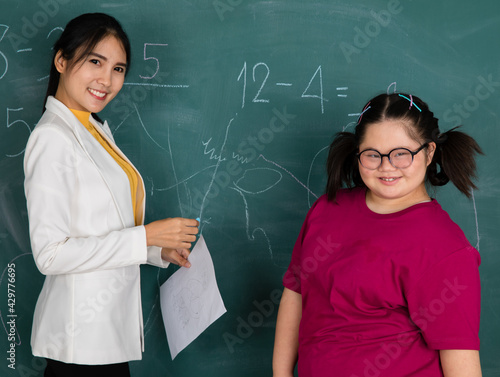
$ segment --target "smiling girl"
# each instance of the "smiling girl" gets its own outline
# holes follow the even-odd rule
[[[44,113],[29,139],[24,160],[25,184],[32,251],[37,266],[46,278],[35,309],[31,342],[33,355],[47,358],[46,376],[129,376],[128,361],[141,359],[144,346],[143,324],[140,291],[140,264],[147,263],[166,268],[171,262],[189,268],[188,258],[190,245],[196,238],[199,223],[195,220],[179,218],[163,219],[144,225],[145,203],[145,188],[140,174],[115,143],[107,123],[102,123],[96,115],[119,93],[130,65],[130,43],[120,24],[111,16],[95,13],[82,15],[69,22],[61,36],[55,44]]]
[[[278,314],[273,362],[274,377],[292,377],[297,358],[299,377],[317,377],[414,376],[481,377],[479,354],[480,283],[478,269],[480,257],[459,228],[426,189],[426,182],[432,186],[441,186],[450,181],[469,198],[474,187],[475,155],[482,152],[476,142],[469,136],[456,130],[440,133],[437,120],[426,104],[417,97],[406,94],[383,94],[372,99],[364,108],[354,133],[340,132],[331,145],[328,158],[328,179],[326,193],[310,209],[294,248],[290,265],[283,280],[285,286]]]

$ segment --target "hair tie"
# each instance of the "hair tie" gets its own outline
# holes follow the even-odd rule
[[[407,97],[401,94],[398,95],[403,98],[404,98],[410,102],[409,110],[410,109],[411,109],[413,105],[418,111],[419,109],[419,112],[423,112],[422,111],[413,101],[412,95],[410,95],[410,98]]]
[[[445,143],[448,138],[448,136],[446,132],[444,133],[440,133],[439,129],[437,128],[433,130],[432,135],[432,141],[436,143],[437,144],[441,144]]]

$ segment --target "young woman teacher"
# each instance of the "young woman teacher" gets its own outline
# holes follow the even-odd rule
[[[300,377],[375,377],[392,376],[437,377],[481,377],[479,355],[480,283],[478,269],[480,257],[459,228],[426,189],[426,181],[431,186],[441,186],[451,180],[462,193],[470,197],[475,168],[475,154],[482,151],[470,136],[456,130],[440,133],[437,120],[424,102],[412,95],[396,94],[378,95],[365,106],[354,133],[344,132],[338,134],[331,145],[327,164],[328,176],[326,195],[319,198],[309,211],[293,251],[291,263],[283,279],[285,287],[278,314],[273,364],[274,377],[291,377],[298,357],[298,372]]]
[[[119,92],[130,64],[130,43],[120,24],[113,18],[104,14],[95,13],[82,15],[70,21],[55,45],[44,113],[29,139],[24,160],[25,184],[32,250],[36,264],[46,278],[35,309],[31,342],[33,355],[47,358],[46,376],[129,376],[128,361],[141,359],[144,348],[143,324],[140,291],[140,264],[147,263],[166,268],[170,262],[189,268],[188,258],[190,245],[195,240],[199,224],[196,220],[179,218],[164,219],[144,225],[145,193],[143,181],[138,171],[115,144],[108,125],[96,116]]]

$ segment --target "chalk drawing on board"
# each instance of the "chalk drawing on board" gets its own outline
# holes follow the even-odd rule
[[[398,83],[394,82],[390,84],[387,89],[387,95],[392,94],[396,93],[397,88],[397,84]],[[391,92],[391,87],[393,87],[392,93]]]
[[[206,192],[203,198],[200,208],[199,218],[203,218],[203,212],[205,205],[206,200],[209,193],[212,187],[222,159],[223,152],[224,152],[230,128],[235,118],[231,118],[227,126],[226,127],[225,136],[222,145],[220,149],[220,155],[219,153],[220,158],[217,159],[217,162],[212,176]]]
[[[0,76],[0,80],[5,76],[8,70],[8,60],[7,58],[1,50],[0,53],[0,54],[3,58],[5,62],[5,67],[4,71]],[[2,41],[9,28],[9,26],[2,24],[0,24],[0,27],[5,27],[5,29],[1,36],[0,37],[0,42]]]
[[[248,241],[255,241],[255,236],[256,232],[261,232],[264,236],[266,240],[268,245],[268,249],[271,259],[274,263],[273,257],[273,253],[271,243],[269,238],[266,232],[263,228],[259,227],[253,229],[250,234],[250,221],[248,203],[244,193],[236,187],[231,187],[229,188],[239,193],[242,198],[244,204],[245,216],[245,228]]]
[[[291,176],[297,183],[304,188],[312,195],[313,195],[317,200],[318,196],[310,190],[308,186],[307,186],[303,183],[294,175],[289,171],[275,162],[272,161],[267,159],[261,154],[262,155],[259,155],[258,159],[262,159],[271,164],[281,169]]]
[[[307,187],[310,187],[310,180],[312,172],[313,167],[316,160],[319,155],[324,151],[330,147],[328,146],[324,146],[326,147],[321,148],[315,155],[310,165],[310,166],[307,179]],[[308,191],[308,204],[310,208],[312,206],[311,197],[311,193],[312,192]]]
[[[282,179],[282,174],[278,170],[269,168],[253,168],[251,169],[247,169],[239,179],[233,183],[236,188],[241,191],[248,194],[260,194],[265,192],[271,189],[279,183]],[[268,172],[272,172],[272,174],[267,174],[267,176],[263,176],[262,174],[257,175],[253,173],[268,173]],[[249,187],[247,186],[259,186],[257,187]],[[246,184],[247,189],[243,188]]]

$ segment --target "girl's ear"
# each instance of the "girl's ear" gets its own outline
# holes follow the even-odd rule
[[[56,54],[54,60],[54,65],[56,69],[59,73],[63,73],[67,67],[67,60],[63,57],[63,53],[62,50],[59,50]]]
[[[429,142],[427,148],[426,147],[427,153],[427,167],[432,161],[433,157],[436,150],[436,143],[434,142]]]

